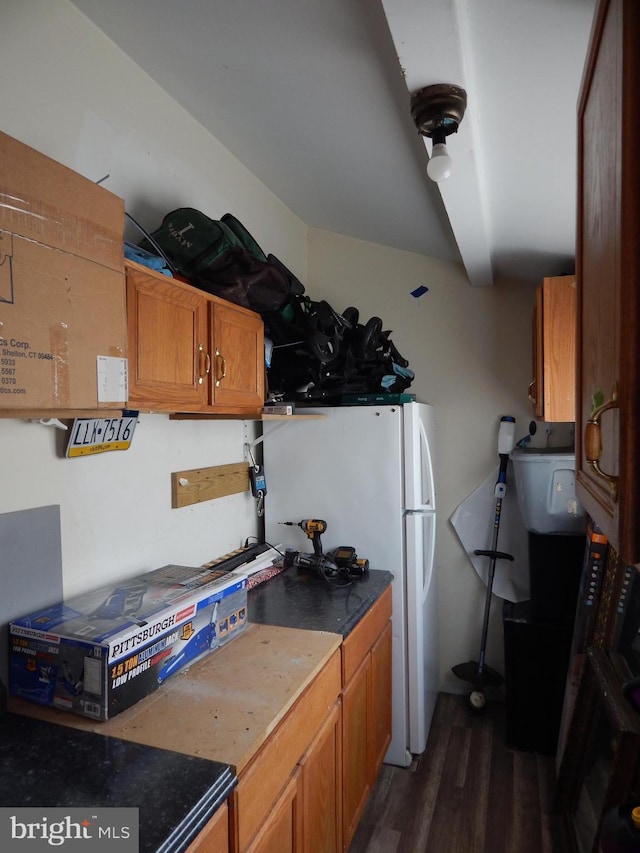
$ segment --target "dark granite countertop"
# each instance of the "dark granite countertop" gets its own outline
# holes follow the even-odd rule
[[[186,848],[233,789],[237,779],[228,765],[71,728],[11,713],[0,716],[0,805],[4,807],[74,808],[139,807],[139,853],[178,853]]]
[[[336,633],[346,637],[391,583],[393,575],[388,571],[371,570],[361,578],[354,578],[351,584],[345,587],[332,587],[318,575],[289,568],[268,581],[250,590],[248,596],[248,620],[255,623]]]

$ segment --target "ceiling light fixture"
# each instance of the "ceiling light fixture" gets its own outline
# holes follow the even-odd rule
[[[432,152],[427,167],[427,174],[434,182],[439,182],[449,177],[451,173],[452,160],[447,151],[446,137],[457,131],[465,112],[467,101],[466,91],[460,87],[450,84],[435,84],[420,89],[411,96],[411,113],[419,133],[433,139]]]

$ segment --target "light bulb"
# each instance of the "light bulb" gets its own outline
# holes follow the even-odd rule
[[[449,177],[451,173],[452,160],[447,152],[447,145],[444,142],[440,143],[435,143],[432,148],[432,153],[427,165],[427,173],[431,180],[435,182],[439,182]]]

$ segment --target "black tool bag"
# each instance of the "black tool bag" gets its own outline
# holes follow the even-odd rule
[[[192,208],[179,208],[166,215],[160,228],[150,234],[154,242],[143,240],[139,246],[149,251],[157,251],[158,246],[166,257],[174,271],[198,288],[260,313],[278,310],[288,301],[293,288],[302,287],[280,262],[275,263],[266,257],[256,242],[238,220],[230,214],[225,214],[219,222]]]
[[[274,397],[289,400],[317,402],[332,405],[340,404],[342,394],[400,393],[411,385],[414,375],[390,338],[391,332],[383,330],[381,318],[373,317],[365,324],[360,324],[357,308],[348,308],[340,315],[325,301],[315,302],[307,297],[295,297],[283,310],[264,315],[265,333],[274,344],[268,375],[269,391]]]

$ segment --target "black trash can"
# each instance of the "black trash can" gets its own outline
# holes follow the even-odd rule
[[[531,601],[518,603],[505,602],[503,609],[504,646],[505,656],[506,743],[508,747],[549,755],[555,755],[559,732],[573,629],[573,625],[534,622]]]
[[[579,587],[586,546],[586,536],[570,535],[542,535],[529,532],[528,537],[530,594],[532,617],[535,621],[558,624],[573,624],[575,615]]]

